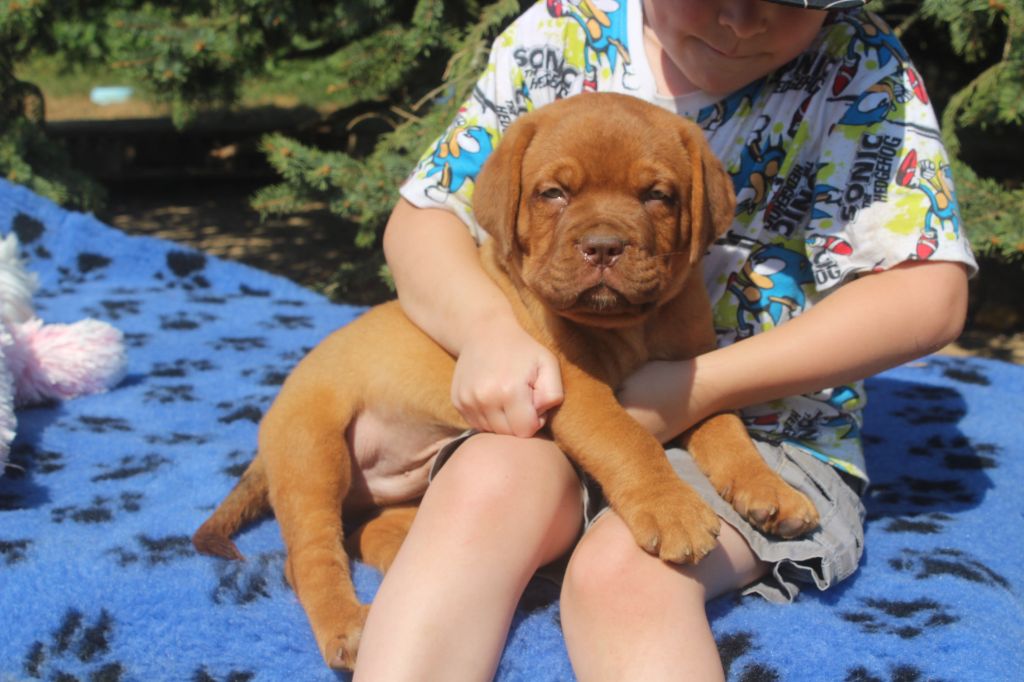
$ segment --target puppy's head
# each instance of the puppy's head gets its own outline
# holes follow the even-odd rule
[[[707,145],[700,128],[684,119],[633,97],[611,94],[582,94],[556,102],[520,118],[506,132],[504,139],[482,168],[475,185],[474,210],[479,223],[493,237],[508,272],[553,311],[589,326],[618,327],[634,324],[679,293],[691,269],[715,239],[727,229],[733,217],[735,202],[731,181]]]

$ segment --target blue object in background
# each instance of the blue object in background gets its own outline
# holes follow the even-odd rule
[[[103,106],[125,102],[131,99],[134,90],[129,86],[95,86],[90,92],[90,101],[96,105]]]

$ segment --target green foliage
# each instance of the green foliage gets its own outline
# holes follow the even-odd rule
[[[46,136],[44,128],[45,118],[45,105],[41,91],[35,84],[20,80],[15,76],[15,64],[29,55],[35,46],[47,39],[52,4],[46,0],[0,0],[0,176],[28,187],[40,194],[60,203],[85,210],[95,209],[102,201],[103,191],[95,181],[72,169],[66,152]]]
[[[104,193],[99,184],[72,168],[68,155],[62,147],[49,140],[41,127],[26,118],[19,118],[10,122],[0,133],[0,173],[9,181],[27,186],[35,192],[56,202],[86,211],[95,210],[102,204]]]
[[[112,71],[121,82],[132,84],[151,100],[169,103],[175,123],[184,125],[205,108],[228,106],[236,101],[243,84],[256,77],[273,77],[341,109],[363,101],[383,101],[409,77],[453,22],[461,19],[463,10],[447,12],[443,0],[193,0],[179,3],[156,4],[139,0],[0,0],[0,175],[28,185],[47,196],[77,208],[94,208],[100,193],[97,184],[67,170],[67,159],[43,135],[45,119],[39,89],[15,76],[17,66],[35,55],[56,56],[64,69],[72,71],[86,64],[100,64]]]
[[[360,0],[345,2],[327,2],[315,0],[194,0],[165,8],[134,2],[104,15],[99,41],[107,51],[106,61],[122,71],[126,79],[143,86],[151,98],[171,103],[173,120],[184,125],[203,107],[228,105],[236,101],[242,84],[249,78],[271,74],[286,81],[304,81],[313,86],[338,80],[337,68],[346,68],[345,53],[358,52],[380,57],[382,36],[407,42],[405,49],[421,51],[430,47],[421,35],[399,29],[410,14],[420,19],[420,32],[432,27],[428,16],[440,0],[392,2],[381,0]],[[377,92],[365,89],[356,93],[356,98],[377,96]]]
[[[1019,126],[1024,120],[1024,4],[1020,0],[939,2],[934,0],[926,3],[922,11],[928,17],[948,24],[954,49],[966,59],[975,62],[992,61],[949,100],[942,114],[944,140],[951,155],[960,156],[963,146],[958,130],[974,126],[983,131],[997,125]],[[965,223],[976,250],[980,253],[1020,260],[1024,259],[1024,188],[1006,189],[993,180],[981,177],[962,161],[954,170]],[[986,38],[994,33],[1005,35],[1004,40],[993,49]],[[962,14],[950,14],[956,5],[962,5]]]
[[[287,213],[320,201],[327,202],[331,211],[356,225],[355,243],[368,249],[365,261],[343,267],[327,291],[342,296],[370,273],[387,273],[378,247],[381,231],[398,197],[398,188],[428,144],[441,133],[471,89],[486,62],[491,39],[505,23],[523,8],[519,0],[499,0],[479,10],[466,28],[451,26],[440,34],[432,28],[421,36],[424,41],[428,33],[440,42],[432,48],[443,56],[429,77],[419,81],[394,77],[396,65],[416,52],[392,49],[382,64],[375,54],[360,66],[334,72],[332,78],[344,73],[351,89],[363,93],[376,91],[381,103],[353,123],[375,118],[391,130],[376,138],[372,151],[364,155],[319,149],[279,135],[267,135],[262,144],[269,161],[282,177],[282,182],[258,192],[252,203],[262,214]],[[408,35],[421,34],[415,20],[438,23],[438,16],[429,14],[429,3],[421,2],[412,27],[405,30]],[[346,59],[353,58],[358,50],[345,50]]]
[[[986,177],[962,159],[970,152],[971,140],[994,134],[1006,134],[1021,143],[1020,125],[1024,122],[1024,2],[1020,0],[926,0],[911,3],[888,1],[880,4],[920,67],[946,50],[945,36],[955,56],[973,67],[944,85],[951,92],[940,112],[944,142],[953,160],[953,171],[964,224],[976,253],[1024,264],[1024,189],[1021,177],[1003,179]],[[922,36],[939,35],[937,45],[922,44]]]
[[[38,34],[44,13],[44,0],[0,0],[0,44],[3,48],[2,54],[7,57],[17,57],[24,56],[30,49]]]
[[[1024,189],[1007,189],[993,179],[980,177],[972,168],[961,161],[955,159],[952,164],[954,178],[957,183],[957,195],[960,202],[963,219],[968,228],[973,248],[977,253],[1024,265]]]

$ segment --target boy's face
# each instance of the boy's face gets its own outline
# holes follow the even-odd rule
[[[715,95],[728,94],[781,67],[806,49],[815,37],[827,16],[827,12],[784,6],[760,0],[643,0],[647,39],[658,42],[664,54],[662,66],[668,81],[677,95],[697,89]]]

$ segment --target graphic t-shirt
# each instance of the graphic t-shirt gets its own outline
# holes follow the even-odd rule
[[[863,10],[833,12],[810,48],[781,69],[721,99],[700,92],[673,99],[659,94],[644,50],[642,0],[545,0],[532,6],[495,40],[485,72],[447,131],[429,148],[400,192],[414,206],[447,208],[462,218],[478,241],[487,238],[472,216],[473,179],[509,124],[520,115],[558,99],[586,91],[619,92],[645,99],[697,122],[731,176],[737,197],[736,215],[730,230],[710,249],[704,267],[720,347],[782,324],[806,311],[837,286],[860,274],[883,270],[910,260],[958,261],[977,269],[962,227],[949,165],[926,90],[901,44],[880,18]],[[866,480],[860,433],[866,398],[861,381],[814,393],[777,400],[741,411],[751,435],[770,441],[786,441],[856,477]]]

